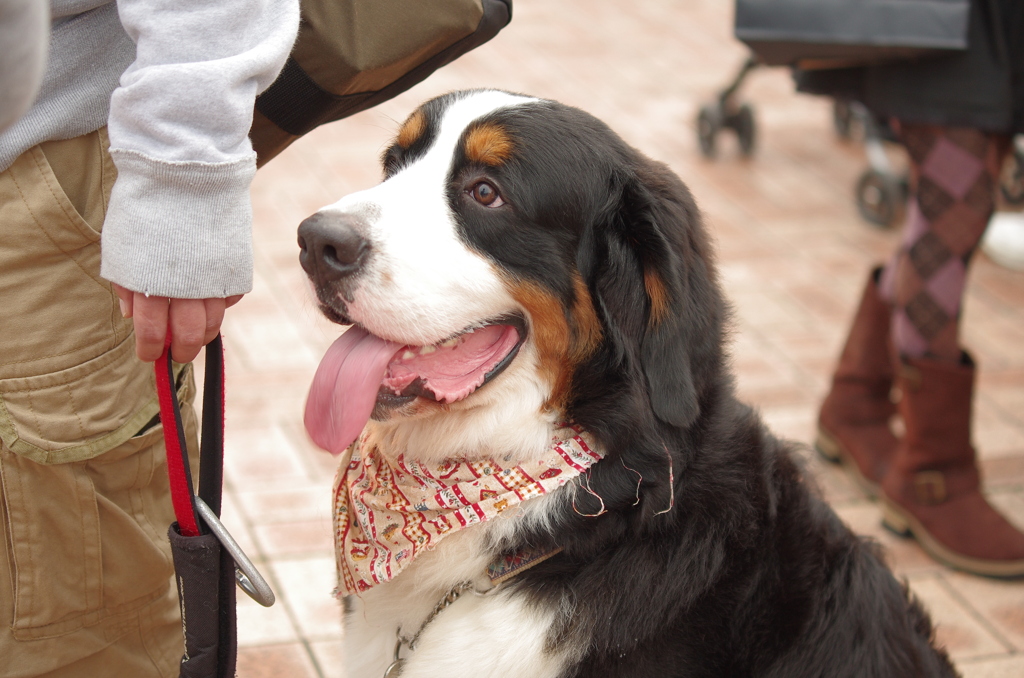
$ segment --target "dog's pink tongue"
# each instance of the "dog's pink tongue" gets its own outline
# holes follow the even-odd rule
[[[305,427],[311,438],[317,445],[333,454],[340,454],[357,438],[370,417],[388,364],[395,354],[403,345],[381,339],[358,327],[352,327],[338,338],[330,347],[321,362],[314,377],[307,401],[304,418]]]

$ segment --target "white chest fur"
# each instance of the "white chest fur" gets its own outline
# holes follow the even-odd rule
[[[381,678],[394,659],[398,629],[407,637],[415,634],[437,604],[454,585],[468,580],[476,586],[437,615],[423,630],[414,652],[402,647],[402,678],[476,678],[508,675],[556,678],[571,654],[564,649],[549,649],[549,632],[559,610],[533,604],[511,587],[492,590],[485,570],[494,557],[491,545],[511,537],[522,520],[541,520],[550,496],[527,502],[517,516],[495,520],[454,534],[421,556],[394,580],[380,585],[351,600],[345,619],[345,662],[348,678]]]

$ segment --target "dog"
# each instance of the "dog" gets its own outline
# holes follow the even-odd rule
[[[382,156],[384,182],[320,209],[299,226],[300,260],[326,318],[351,327],[329,350],[314,378],[306,408],[306,427],[316,444],[342,456],[335,492],[335,526],[348,674],[353,677],[453,678],[462,676],[599,677],[954,676],[947,654],[935,646],[930,618],[887,568],[876,545],[852,534],[809,484],[790,445],[772,436],[753,409],[737,400],[725,345],[730,314],[716,275],[712,244],[688,188],[666,166],[645,157],[588,113],[551,101],[495,90],[457,91],[428,101],[412,113]]]

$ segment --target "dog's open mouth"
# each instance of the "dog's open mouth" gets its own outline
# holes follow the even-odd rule
[[[372,414],[382,415],[388,410],[421,396],[445,404],[464,399],[500,373],[511,363],[525,339],[526,332],[525,321],[519,316],[508,316],[467,329],[448,339],[430,346],[414,346],[381,339],[358,326],[352,327],[334,342],[323,358],[314,378],[306,405],[305,425],[314,443],[335,454],[341,453],[355,440]]]

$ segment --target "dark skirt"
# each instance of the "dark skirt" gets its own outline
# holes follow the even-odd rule
[[[968,50],[940,56],[866,67],[822,70],[795,70],[797,89],[802,92],[861,102],[881,118],[893,117],[909,122],[969,127],[999,133],[1024,133],[1024,3],[1020,0],[974,0],[971,9]]]

